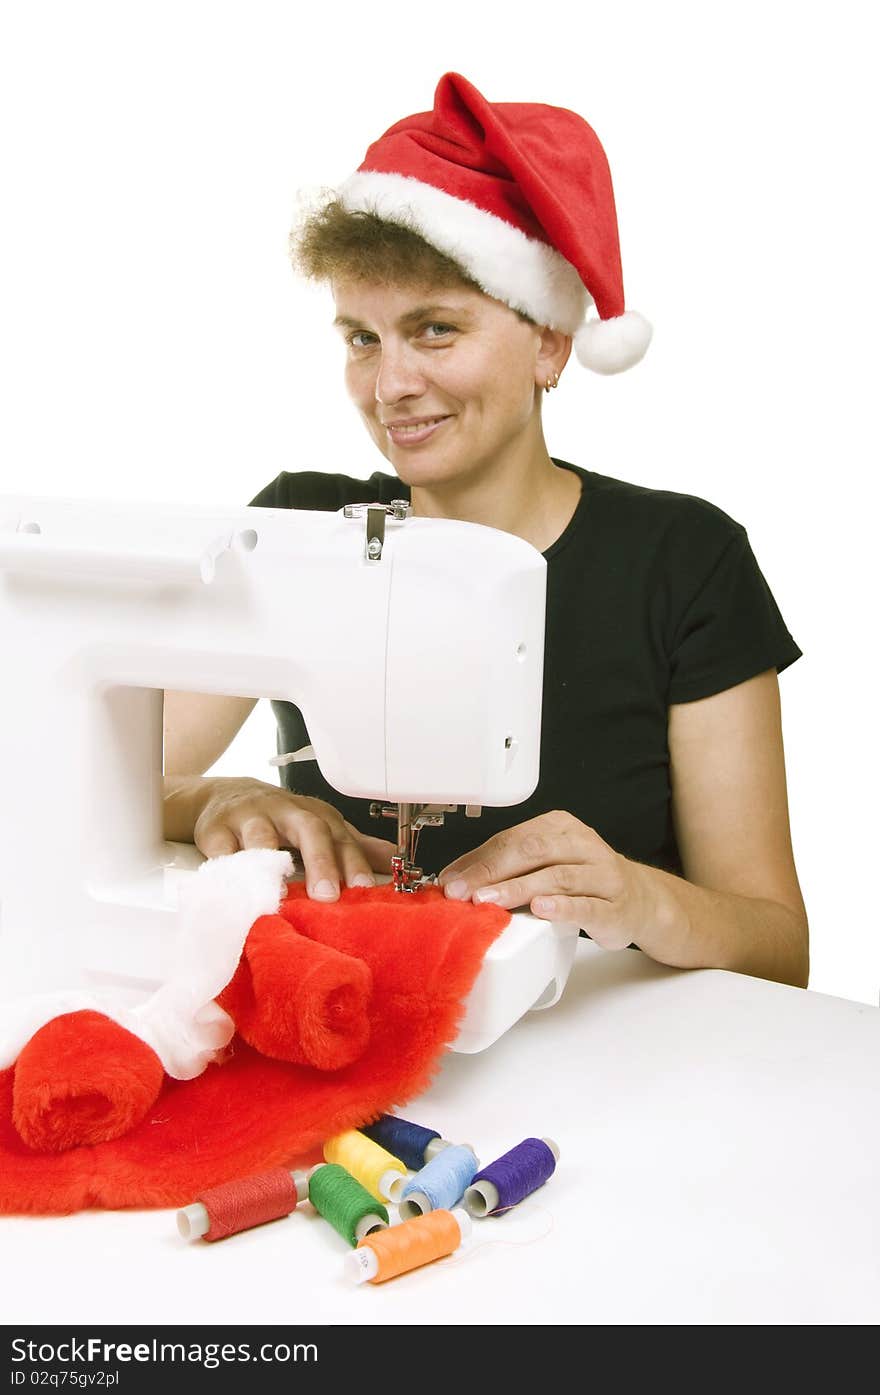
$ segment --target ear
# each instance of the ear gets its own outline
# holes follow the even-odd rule
[[[536,328],[537,338],[537,349],[535,365],[535,384],[537,389],[544,389],[549,380],[555,386],[568,360],[572,349],[572,336],[545,326],[540,326]]]

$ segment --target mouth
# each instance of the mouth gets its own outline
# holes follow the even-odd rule
[[[448,416],[433,416],[424,418],[403,420],[395,422],[383,423],[384,429],[391,443],[397,446],[410,447],[420,444],[428,439],[446,422],[452,418]]]

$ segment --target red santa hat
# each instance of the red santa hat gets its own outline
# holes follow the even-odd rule
[[[652,337],[651,326],[639,313],[625,310],[615,205],[608,161],[594,130],[579,116],[567,109],[532,103],[490,103],[461,75],[447,72],[437,84],[433,111],[409,116],[395,124],[370,146],[359,168],[336,192],[349,211],[370,212],[388,221],[405,224],[459,264],[486,293],[536,321],[574,336],[576,355],[585,366],[604,374],[620,372],[641,360]]]

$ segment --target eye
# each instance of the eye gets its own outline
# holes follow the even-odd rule
[[[423,330],[424,335],[429,339],[437,339],[447,337],[453,334],[455,330],[453,326],[442,322],[433,322],[426,325]]]
[[[357,349],[370,348],[376,341],[376,336],[367,331],[359,330],[353,332],[346,336],[346,343],[351,347]]]

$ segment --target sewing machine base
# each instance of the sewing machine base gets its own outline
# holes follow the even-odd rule
[[[465,1016],[451,1049],[460,1053],[477,1053],[491,1045],[528,1011],[551,1007],[558,1001],[563,991],[575,957],[579,928],[572,923],[552,923],[525,912],[514,912],[510,923],[487,951],[481,970],[467,1001]]]

